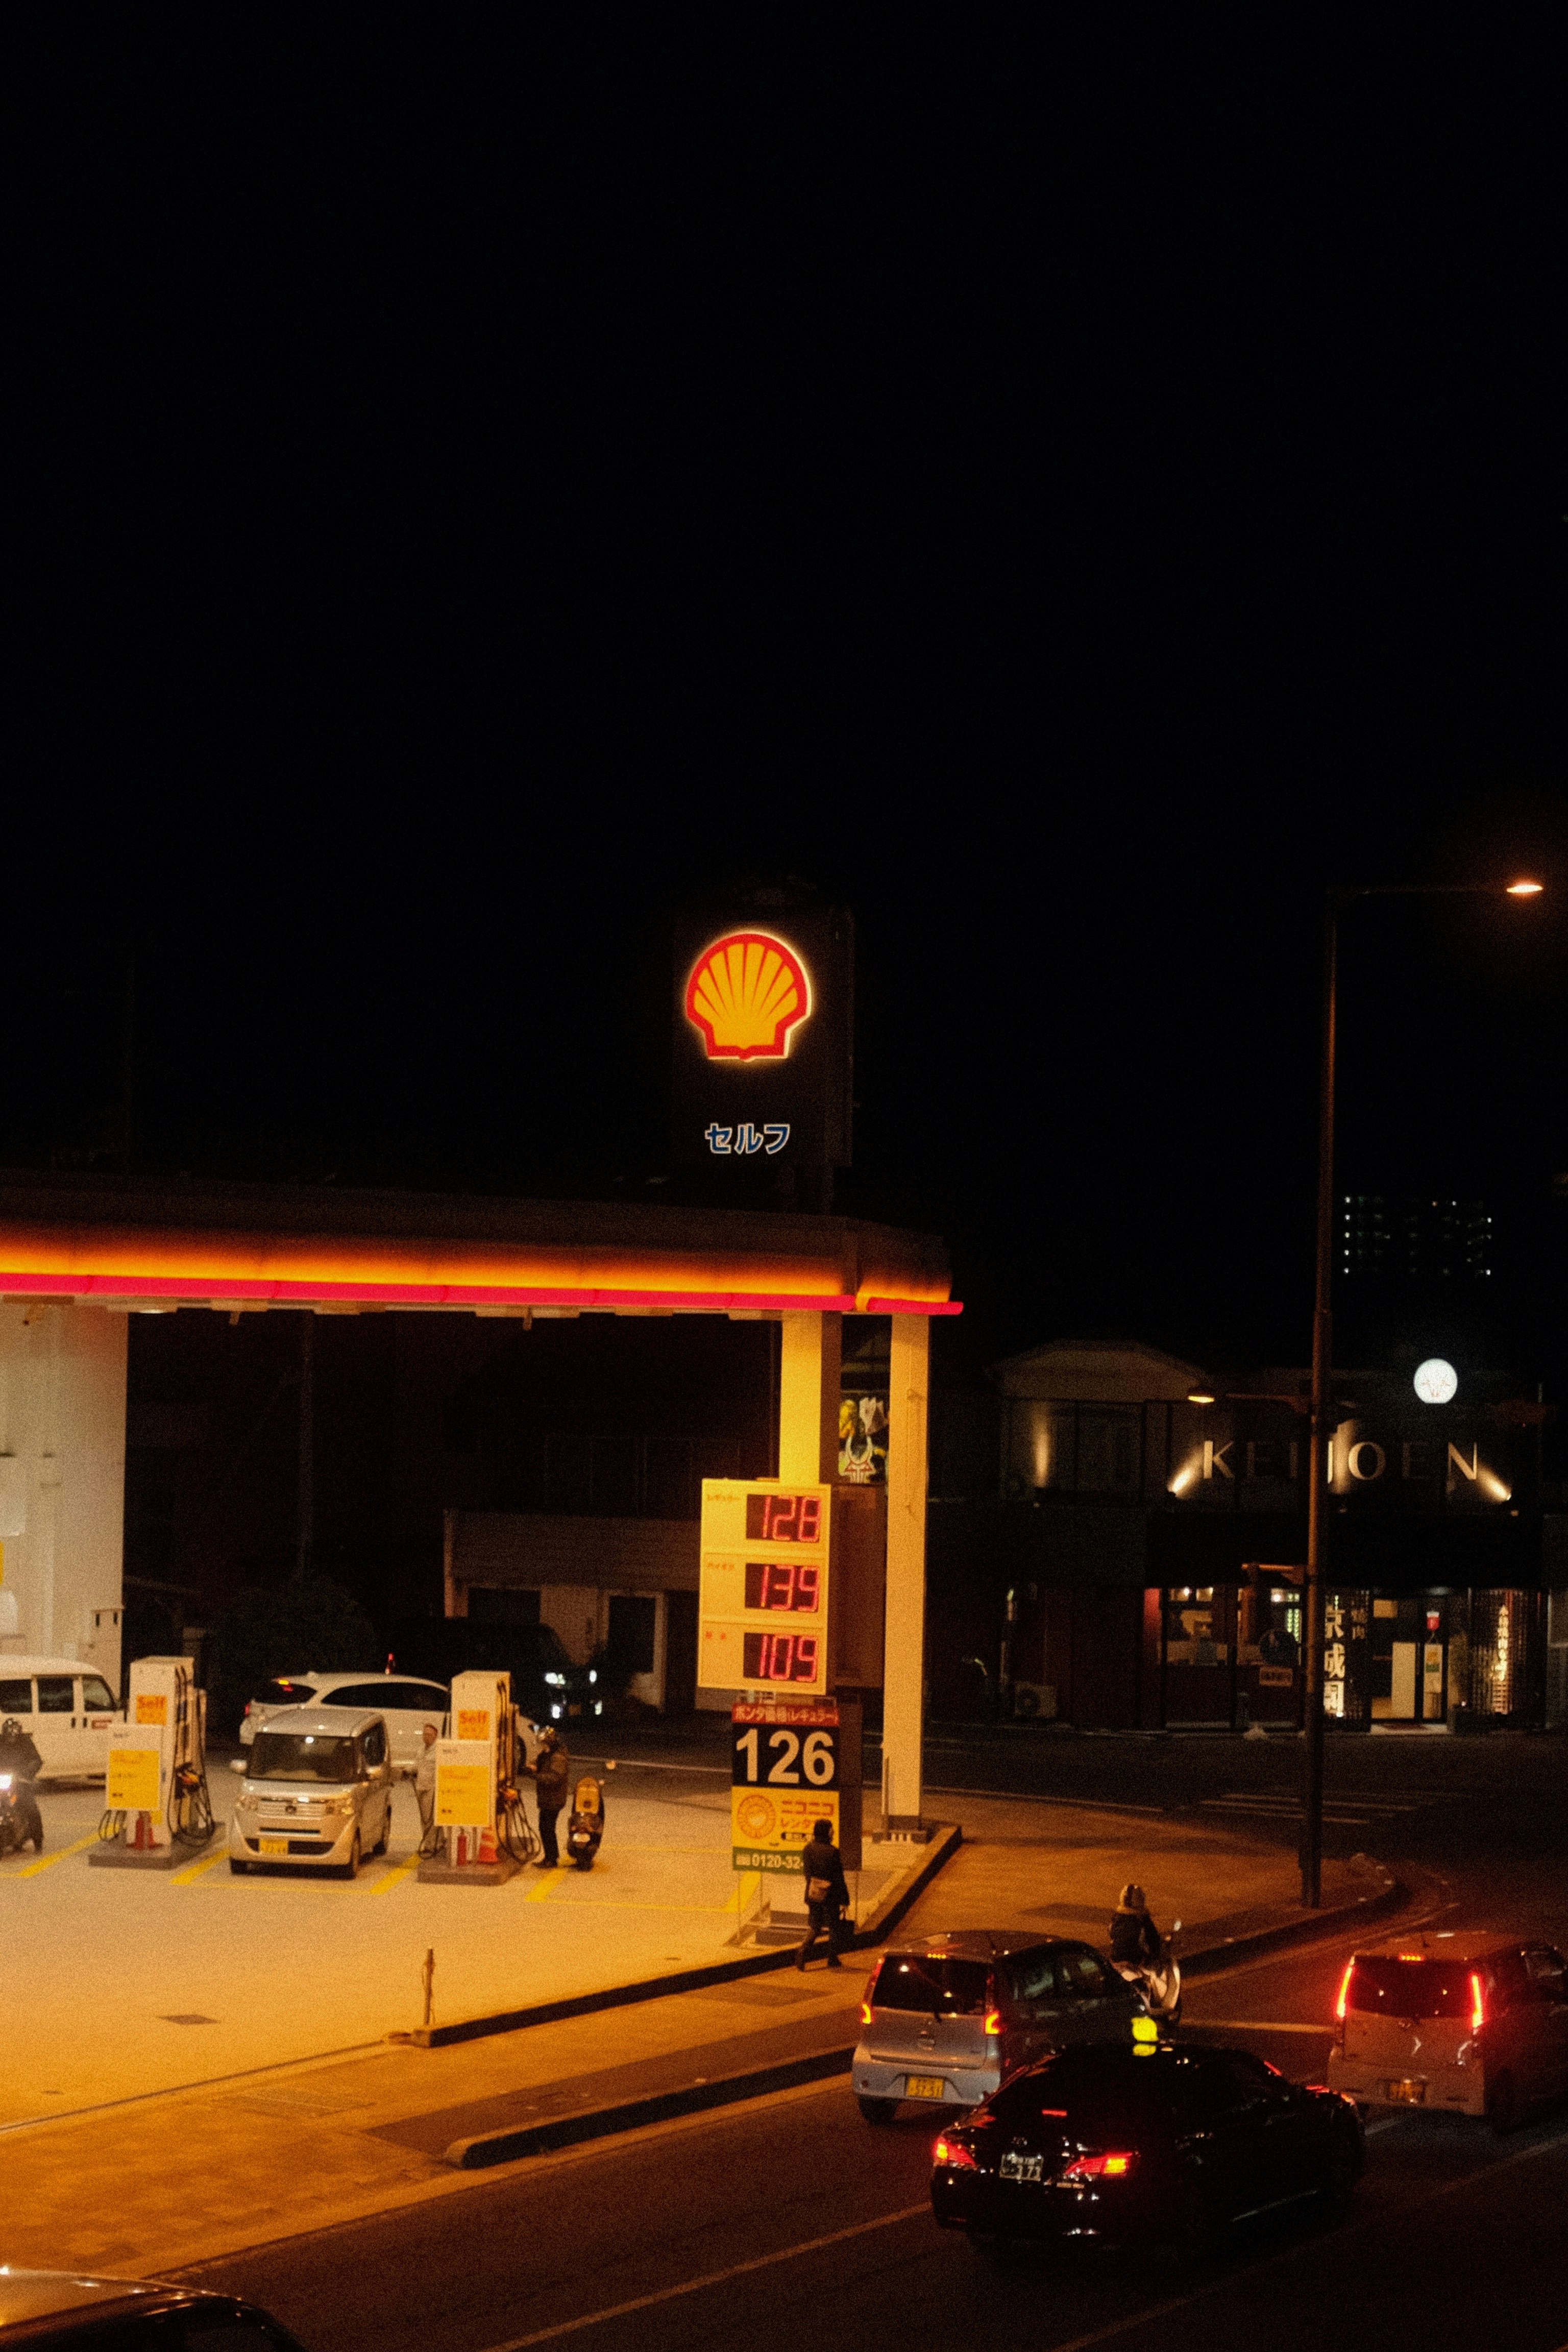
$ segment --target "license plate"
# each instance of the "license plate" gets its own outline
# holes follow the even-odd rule
[[[906,2095],[910,2098],[921,2098],[942,2101],[946,2096],[946,2083],[944,2078],[921,2075],[908,2075],[906,2079]]]
[[[1386,2095],[1390,2102],[1420,2105],[1425,2103],[1426,2085],[1424,2082],[1406,2078],[1389,2082],[1386,2086]]]
[[[289,1851],[289,1842],[287,1838],[270,1837],[263,1836],[259,1841],[259,1850],[263,1855],[287,1858]]]
[[[1043,2178],[1043,2157],[1039,2155],[1029,2156],[1008,2150],[1001,2158],[998,2168],[1000,2179],[1025,2182],[1040,2183]]]

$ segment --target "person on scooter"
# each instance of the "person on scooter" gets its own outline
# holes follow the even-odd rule
[[[0,1727],[0,1777],[9,1777],[16,1841],[18,1847],[30,1842],[37,1852],[42,1852],[43,1835],[41,1815],[30,1784],[41,1771],[42,1759],[32,1738],[15,1718],[7,1718]]]
[[[15,1717],[8,1717],[0,1727],[0,1773],[11,1774],[16,1780],[33,1780],[41,1773],[42,1759],[34,1740]]]
[[[1123,1887],[1110,1927],[1111,1961],[1152,1969],[1159,1965],[1163,1948],[1161,1934],[1148,1909],[1142,1887],[1131,1882]]]

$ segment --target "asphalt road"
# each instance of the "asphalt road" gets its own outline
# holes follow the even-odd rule
[[[1494,2346],[1544,2352],[1568,2348],[1568,2111],[1501,2139],[1461,2118],[1405,2116],[1373,2127],[1365,2181],[1348,2217],[1256,2228],[1199,2266],[1100,2252],[1078,2261],[1026,2252],[999,2263],[933,2227],[925,2203],[934,2117],[872,2133],[841,2083],[798,2091],[553,2158],[536,2159],[395,2215],[256,2251],[189,2274],[268,2305],[316,2352],[516,2352],[565,2343],[587,2352],[657,2352],[710,2345],[739,2352],[783,2339],[828,2347],[1039,2347],[1039,2352],[1082,2352],[1102,2344],[1124,2352],[1340,2352],[1373,2345],[1458,2352]],[[1300,2080],[1319,2076],[1344,1942],[1193,1981],[1184,2032],[1249,2045]],[[1433,1894],[1450,1926],[1542,1919],[1533,1872],[1500,1864]],[[1550,1909],[1564,1904],[1559,1873]]]

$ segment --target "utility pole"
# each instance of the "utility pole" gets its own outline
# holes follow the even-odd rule
[[[1301,1901],[1305,1907],[1318,1908],[1321,1902],[1324,1743],[1322,1692],[1324,1567],[1333,1404],[1331,1306],[1338,924],[1341,908],[1352,900],[1370,897],[1506,896],[1521,901],[1542,895],[1542,884],[1524,878],[1506,885],[1378,885],[1330,888],[1325,900],[1323,954],[1322,1046],[1320,1085],[1319,1152],[1311,1372],[1307,1559],[1303,1601],[1303,1816],[1300,1846]]]
[[[1324,904],[1323,992],[1314,1296],[1310,1421],[1308,1533],[1302,1635],[1304,1709],[1303,1814],[1300,1847],[1301,1902],[1308,1908],[1321,1904],[1324,1730],[1322,1695],[1323,1573],[1327,1507],[1328,1451],[1331,1439],[1332,1379],[1331,1291],[1338,916],[1343,895],[1331,890]]]

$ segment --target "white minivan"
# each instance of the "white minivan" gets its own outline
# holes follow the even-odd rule
[[[12,1718],[33,1738],[42,1760],[41,1779],[104,1778],[111,1727],[125,1717],[100,1673],[70,1659],[0,1654],[0,1724]]]

